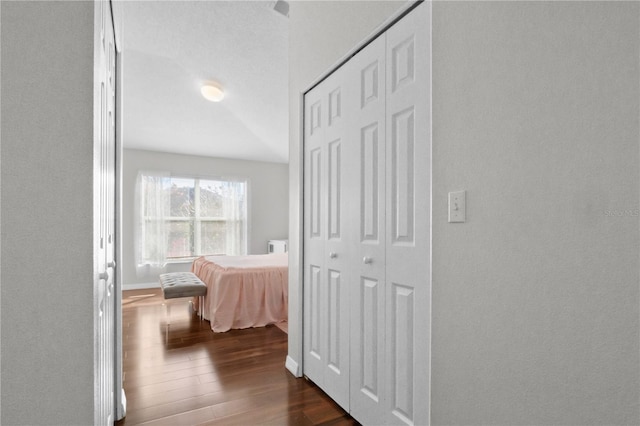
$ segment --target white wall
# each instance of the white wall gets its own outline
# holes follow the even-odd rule
[[[435,2],[433,8],[433,318],[432,341],[432,419],[434,424],[610,424],[640,424],[639,228],[637,215],[607,216],[607,212],[639,209],[640,2]],[[447,224],[447,191],[467,189],[467,224]]]
[[[259,254],[266,253],[268,239],[286,239],[288,235],[288,164],[236,160],[185,155],[139,150],[125,149],[123,161],[123,283],[125,287],[134,284],[158,283],[158,275],[137,276],[136,271],[134,246],[135,194],[135,185],[138,172],[142,170],[153,170],[168,171],[177,176],[181,175],[211,177],[236,177],[247,178],[249,185],[249,241],[248,248],[249,254]],[[189,271],[190,263],[168,265],[168,271]]]
[[[1,296],[1,423],[9,425],[29,424],[85,425],[93,423],[93,280],[93,47],[93,2],[3,2],[1,6],[1,166]]]
[[[301,94],[322,74],[332,67],[358,43],[367,37],[392,14],[406,5],[406,1],[291,1],[289,15],[289,92],[290,114],[289,133],[290,137],[289,160],[290,167],[289,178],[290,190],[289,233],[290,237],[289,246],[289,286],[288,367],[299,374],[302,360],[301,344],[302,340],[302,283],[300,266],[302,259],[302,249],[298,240],[301,234],[302,158],[302,140],[300,124]]]
[[[432,424],[640,424],[640,235],[636,210],[640,208],[639,107],[639,6],[639,2],[433,2],[433,221]],[[289,357],[300,362],[301,322],[300,257],[300,91],[403,3],[364,3],[292,2],[290,17],[290,99],[291,103],[290,150],[290,243],[291,247]],[[467,224],[447,224],[447,191],[467,189]]]

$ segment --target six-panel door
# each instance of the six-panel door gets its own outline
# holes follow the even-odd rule
[[[429,424],[431,252],[431,182],[430,3],[419,6],[362,50],[305,96],[304,247],[304,373],[363,424]]]
[[[305,98],[305,176],[304,263],[305,291],[304,304],[305,314],[309,318],[304,325],[304,356],[305,374],[325,390],[333,399],[348,410],[349,403],[349,329],[343,325],[348,322],[349,308],[349,289],[352,278],[348,272],[348,254],[346,233],[352,226],[345,221],[351,216],[344,187],[345,177],[345,142],[343,108],[343,80],[341,74],[333,74]]]
[[[430,3],[424,3],[386,32],[386,58],[387,64],[386,87],[386,221],[387,230],[386,253],[386,346],[386,386],[388,394],[385,404],[384,424],[429,424],[431,283],[431,74]]]
[[[349,145],[351,196],[355,206],[353,227],[351,233],[354,242],[352,254],[352,266],[356,274],[356,279],[351,285],[351,316],[350,320],[351,340],[351,379],[350,400],[352,416],[363,423],[374,424],[384,418],[385,380],[385,288],[386,284],[385,269],[386,258],[385,185],[386,178],[385,165],[386,128],[385,123],[385,45],[386,37],[381,36],[358,53],[345,67],[349,84],[348,112],[351,125],[348,132]]]

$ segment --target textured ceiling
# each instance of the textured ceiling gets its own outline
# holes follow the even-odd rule
[[[288,163],[288,19],[273,9],[275,1],[138,1],[118,0],[114,6],[114,20],[121,22],[120,32],[123,73],[122,82],[124,147],[131,148],[231,158]],[[211,103],[200,95],[200,84],[210,80],[218,82],[225,90],[225,99],[219,103]]]

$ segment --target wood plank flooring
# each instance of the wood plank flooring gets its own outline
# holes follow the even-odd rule
[[[224,333],[213,333],[207,320],[200,322],[198,316],[189,312],[187,299],[175,299],[171,301],[171,324],[167,340],[165,333],[165,313],[160,289],[123,291],[123,362],[124,386],[127,398],[127,416],[115,425],[259,425],[359,425],[352,418],[311,382],[293,377],[284,367],[287,350],[287,335],[275,326],[231,331]]]

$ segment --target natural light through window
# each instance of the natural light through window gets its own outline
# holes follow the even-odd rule
[[[247,254],[247,181],[176,177],[150,173],[140,175],[138,179],[140,203],[139,231],[140,256],[138,265],[156,265],[174,260],[212,254],[240,255]]]

